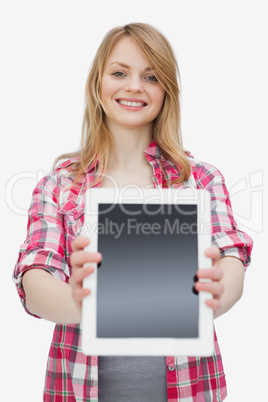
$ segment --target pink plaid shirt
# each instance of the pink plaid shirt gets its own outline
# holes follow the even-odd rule
[[[78,159],[74,158],[63,163],[53,172],[41,180],[34,190],[31,205],[28,212],[28,227],[26,240],[21,246],[18,260],[14,272],[14,278],[20,298],[25,309],[25,294],[22,284],[22,275],[26,270],[38,267],[47,270],[57,278],[67,282],[71,274],[70,257],[72,240],[81,232],[84,216],[84,196],[86,187],[93,181],[97,161],[89,167],[78,183],[70,188],[73,181],[69,174],[73,168],[73,163]],[[44,393],[44,401],[89,402],[98,401],[98,357],[84,355],[81,350],[81,336],[80,325],[64,325],[56,324],[48,359]],[[223,401],[226,396],[226,385],[221,356],[215,333],[215,353],[208,357],[192,357],[170,356],[166,357],[167,390],[168,402],[185,401],[183,402]],[[195,181],[197,188],[204,188],[210,191],[212,204],[212,242],[220,248],[222,256],[230,255],[239,258],[246,267],[249,263],[252,246],[252,238],[238,230],[234,220],[229,197],[222,175],[215,167],[188,156],[192,167],[191,180]],[[162,156],[154,139],[144,152],[146,158],[152,169],[154,187],[167,187],[167,177],[173,181],[180,174],[173,164]],[[189,187],[189,181],[172,187]],[[162,175],[159,162],[160,158],[166,176]]]

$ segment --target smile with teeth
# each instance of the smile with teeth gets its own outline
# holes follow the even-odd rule
[[[145,102],[141,102],[129,101],[118,99],[117,102],[122,105],[126,106],[137,107],[141,107],[146,106],[146,103]]]

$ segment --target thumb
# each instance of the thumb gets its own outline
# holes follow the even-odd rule
[[[206,248],[205,254],[207,257],[212,259],[213,265],[218,261],[219,261],[221,255],[220,250],[219,248],[215,246],[212,246],[207,249]]]

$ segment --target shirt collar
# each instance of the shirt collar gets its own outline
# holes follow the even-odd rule
[[[150,144],[145,150],[144,153],[146,157],[146,154],[149,155],[154,158],[159,159],[160,159],[161,156],[160,149],[156,141],[157,140],[153,140]]]

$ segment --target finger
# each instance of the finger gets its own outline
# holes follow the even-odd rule
[[[202,291],[210,293],[215,297],[219,298],[223,293],[224,291],[224,286],[222,282],[196,282],[195,287],[198,292]]]
[[[206,248],[205,255],[208,257],[212,259],[214,265],[220,258],[220,254],[221,256],[219,248],[215,246],[212,246],[207,249]]]
[[[87,246],[90,242],[90,241],[87,237],[83,236],[78,236],[72,241],[71,245],[72,251],[77,251],[82,249]]]
[[[75,269],[83,267],[84,264],[93,262],[100,263],[102,259],[102,257],[101,253],[97,252],[88,252],[81,250],[80,250],[71,254],[70,258],[70,262],[71,266]]]
[[[69,284],[70,284],[72,288],[79,287],[81,288],[83,280],[88,276],[94,272],[94,267],[92,266],[87,266],[89,267],[81,268],[74,270],[70,278],[69,279]]]
[[[221,304],[219,300],[217,299],[210,299],[206,301],[206,305],[212,309],[214,311],[218,310],[221,306]]]
[[[73,297],[75,301],[79,303],[80,301],[81,303],[83,299],[90,294],[90,289],[76,288],[75,290],[74,288],[72,295],[73,293]]]
[[[218,281],[222,279],[223,277],[223,270],[219,267],[217,267],[213,266],[215,267],[204,269],[199,269],[196,274],[198,278],[206,279],[210,279],[214,281]]]

